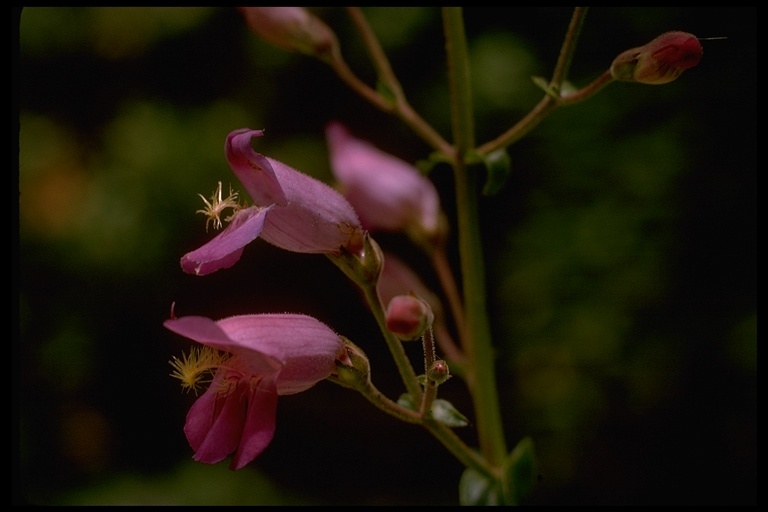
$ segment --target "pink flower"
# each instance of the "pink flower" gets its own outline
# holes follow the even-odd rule
[[[231,469],[241,469],[266,449],[273,438],[278,395],[294,394],[306,390],[335,371],[335,360],[343,345],[340,337],[324,324],[312,317],[298,314],[261,314],[235,316],[216,321],[204,317],[190,316],[167,320],[164,324],[169,330],[203,344],[204,348],[181,360],[174,358],[175,376],[181,379],[186,386],[193,387],[204,373],[213,372],[211,384],[189,410],[184,429],[187,438],[195,453],[194,460],[207,463],[218,463],[234,452]]]
[[[352,203],[366,229],[375,230],[415,232],[430,239],[441,231],[441,213],[438,193],[432,182],[424,176],[412,165],[375,147],[366,141],[353,137],[343,125],[337,122],[330,122],[325,129],[329,148],[332,171],[342,187],[345,197]]]
[[[331,187],[282,163],[255,152],[251,146],[251,138],[263,136],[263,130],[246,129],[235,130],[227,136],[225,151],[229,164],[246,190],[255,202],[254,206],[237,210],[230,223],[219,235],[203,246],[183,256],[180,263],[185,272],[203,275],[231,266],[239,260],[246,245],[259,237],[276,246],[293,252],[338,254],[342,247],[354,255],[363,247],[363,229],[353,208],[345,198]]]

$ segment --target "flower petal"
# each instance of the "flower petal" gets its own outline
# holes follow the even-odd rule
[[[248,128],[243,128],[230,133],[226,140],[225,153],[230,166],[249,194],[258,205],[265,206],[272,204],[284,206],[288,201],[268,158],[255,152],[251,146],[251,138],[263,136],[264,130],[252,130]]]
[[[195,402],[189,412],[184,430],[191,447],[195,450],[194,460],[206,463],[216,463],[235,453],[231,466],[233,470],[240,469],[249,463],[267,447],[274,436],[277,401],[277,394],[274,379],[270,378],[229,379],[220,376],[226,371],[221,371],[207,392]],[[231,386],[231,389],[222,390],[222,386]]]
[[[253,388],[253,383],[249,398],[247,411],[238,448],[234,456],[230,467],[234,470],[240,469],[249,463],[267,448],[274,436],[277,404],[277,393],[274,379],[263,379]]]
[[[193,404],[188,413],[184,430],[191,447],[195,451],[194,460],[207,463],[217,463],[224,459],[236,450],[242,436],[248,405],[245,394],[247,387],[246,383],[231,384],[237,385],[237,389],[225,394],[220,393],[219,386],[224,385],[221,378],[215,380],[206,392]]]
[[[356,138],[339,122],[330,122],[326,127],[326,135],[328,142],[333,173],[343,187],[344,194],[356,210],[365,228],[394,231],[404,230],[414,223],[427,233],[435,233],[439,226],[440,212],[439,197],[435,186],[413,166],[398,158],[382,151],[366,141]]]
[[[281,361],[255,348],[244,346],[241,342],[233,340],[225,330],[216,322],[209,318],[200,316],[186,316],[178,318],[166,320],[163,325],[170,330],[197,342],[235,355],[239,359],[236,365],[241,372],[262,375],[274,373],[282,366]],[[248,315],[257,317],[260,315]]]
[[[185,272],[200,275],[206,275],[218,270],[231,267],[239,260],[246,245],[258,237],[262,233],[264,222],[270,207],[262,208],[253,207],[238,211],[228,226],[218,235],[206,244],[199,248],[184,255],[181,260],[181,266]]]
[[[229,351],[249,350],[270,356],[283,364],[277,378],[277,391],[282,395],[297,393],[312,387],[315,383],[328,377],[335,368],[335,358],[343,344],[339,336],[332,329],[313,317],[299,314],[263,314],[235,316],[223,319],[216,323],[239,348],[231,347]]]

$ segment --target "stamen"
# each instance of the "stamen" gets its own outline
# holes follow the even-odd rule
[[[222,183],[218,181],[218,187],[212,194],[210,203],[202,194],[198,194],[205,204],[205,208],[195,212],[202,213],[208,217],[206,221],[206,232],[210,222],[213,222],[215,229],[222,229],[222,223],[221,217],[225,209],[231,208],[236,212],[240,207],[238,200],[238,192],[233,192],[230,184],[229,196],[222,200]],[[233,214],[228,217],[224,218],[224,221],[232,220]]]
[[[229,358],[229,354],[214,349],[204,345],[202,348],[195,347],[191,349],[190,354],[183,354],[181,359],[174,356],[169,362],[175,370],[169,375],[180,380],[182,388],[188,391],[193,390],[197,393],[199,384],[210,382],[213,372],[218,368]],[[206,376],[210,378],[202,379]]]

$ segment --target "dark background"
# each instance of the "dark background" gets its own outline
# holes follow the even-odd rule
[[[198,192],[208,197],[219,181],[239,187],[223,156],[224,137],[237,127],[266,128],[257,150],[330,183],[331,179],[322,126],[334,118],[383,149],[414,163],[431,150],[401,123],[360,100],[321,62],[267,45],[248,32],[238,11],[226,8],[83,8],[25,8],[16,18],[13,133],[18,133],[18,203],[13,208],[19,250],[14,253],[14,503],[50,504],[456,504],[461,465],[421,429],[386,416],[351,391],[323,382],[303,394],[280,398],[276,437],[266,452],[242,471],[194,463],[181,428],[191,400],[169,376],[168,360],[188,345],[161,326],[175,300],[177,314],[224,315],[291,310],[316,316],[364,348],[372,361],[374,382],[392,398],[402,391],[385,347],[353,286],[324,257],[289,253],[257,240],[234,268],[201,278],[182,273],[179,257],[207,240]],[[703,61],[668,85],[613,84],[588,102],[556,111],[526,138],[509,148],[513,172],[502,193],[482,200],[482,220],[500,393],[510,447],[529,434],[536,444],[539,477],[529,504],[617,505],[756,504],[756,7],[669,8],[591,8],[577,47],[569,79],[581,87],[604,71],[616,55],[671,29],[727,39],[704,41]],[[571,13],[569,7],[465,9],[479,142],[490,140],[515,122],[542,97],[529,77],[551,74]],[[420,8],[365,8],[412,105],[446,137],[451,133],[440,9]],[[345,59],[370,84],[373,71],[343,8],[313,10],[337,32]],[[395,236],[380,238],[420,269],[427,284],[437,284],[419,254]],[[461,380],[453,379],[440,388],[443,396],[471,417],[471,406]],[[451,216],[451,175],[439,168],[431,175]],[[472,444],[476,436],[471,425],[459,432]]]

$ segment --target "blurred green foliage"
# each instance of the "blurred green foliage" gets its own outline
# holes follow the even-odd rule
[[[18,356],[14,362],[14,401],[19,421],[14,472],[15,501],[48,504],[456,504],[462,467],[423,431],[388,418],[349,391],[324,383],[303,394],[280,401],[276,439],[262,457],[240,472],[192,463],[181,426],[191,401],[169,377],[168,359],[184,346],[161,326],[175,300],[178,312],[215,317],[239,313],[293,310],[315,315],[368,350],[379,386],[395,397],[400,391],[385,350],[354,289],[323,258],[282,253],[261,242],[250,245],[238,266],[203,279],[181,273],[180,255],[207,240],[198,192],[208,197],[219,181],[239,187],[223,156],[224,137],[236,127],[266,128],[258,150],[327,182],[331,180],[322,126],[336,118],[383,149],[415,163],[430,150],[401,124],[356,97],[321,63],[271,47],[249,34],[237,10],[226,8],[159,8],[31,7],[21,11],[15,79],[19,124]],[[672,29],[728,39],[704,42],[704,60],[668,86],[615,84],[583,104],[559,110],[509,152],[513,171],[503,191],[482,201],[488,279],[502,399],[510,446],[529,435],[536,446],[539,476],[531,500],[533,504],[754,504],[756,500],[756,8],[614,8],[591,9],[575,54],[570,80],[582,86],[607,68],[614,55]],[[497,136],[527,112],[541,96],[530,76],[551,74],[570,15],[568,7],[465,8],[479,142]],[[439,7],[364,8],[416,110],[448,137],[450,122]],[[338,33],[346,59],[364,78],[373,80],[372,69],[342,8],[314,9]],[[465,414],[472,410],[458,378],[440,389]],[[432,175],[451,216],[451,176],[439,168]]]

